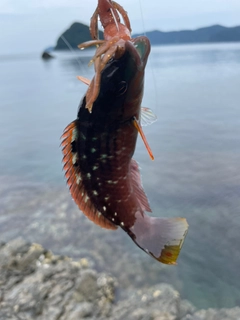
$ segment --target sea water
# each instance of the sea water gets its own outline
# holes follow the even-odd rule
[[[91,79],[94,69],[86,67],[94,51],[56,52],[56,58],[44,62],[39,54],[11,55],[0,56],[0,165],[0,241],[6,241],[21,236],[31,241],[39,242],[56,253],[78,258],[91,253],[97,267],[111,271],[126,287],[148,286],[162,281],[171,283],[181,292],[181,296],[190,300],[198,307],[230,307],[240,305],[240,231],[240,44],[232,43],[152,47],[146,71],[143,106],[151,108],[158,117],[158,121],[144,129],[156,161],[151,161],[140,138],[134,156],[141,168],[143,184],[155,216],[180,216],[188,218],[189,230],[176,267],[163,266],[154,261],[135,246],[124,232],[102,230],[90,222],[78,211],[65,186],[61,162],[60,137],[65,126],[76,118],[78,105],[86,91],[86,86],[76,79],[77,74]]]

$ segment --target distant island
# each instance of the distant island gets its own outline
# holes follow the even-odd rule
[[[229,42],[236,42],[240,41],[240,26],[232,27],[226,27],[219,25],[212,25],[214,26],[205,27],[194,30],[185,30],[179,31],[163,32],[158,30],[150,31],[146,32],[146,35],[149,39],[152,45],[179,44],[204,43]],[[71,25],[72,26],[68,29],[58,38],[57,43],[54,49],[56,50],[69,49],[68,46],[64,40],[68,40],[67,41],[73,49],[77,49],[77,45],[83,42],[90,40],[89,26],[85,25],[81,23],[76,22]],[[100,38],[104,37],[102,31],[98,31]],[[132,36],[133,38],[143,34],[133,34]]]
[[[68,43],[73,49],[77,49],[79,44],[83,43],[83,42],[91,40],[89,29],[89,26],[86,25],[81,23],[76,22],[71,25],[69,29],[68,29],[58,38],[57,43],[54,49],[57,50],[61,50],[68,49],[69,51]],[[99,30],[99,36],[102,40],[103,38],[103,32]]]

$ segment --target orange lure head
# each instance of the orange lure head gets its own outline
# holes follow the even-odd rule
[[[114,2],[114,3],[110,0],[98,0],[98,14],[101,22],[104,29],[104,38],[105,40],[109,40],[115,36],[117,36],[122,39],[126,40],[130,40],[131,38],[131,30],[129,21],[126,13],[123,8],[118,5],[118,4]],[[122,14],[124,21],[125,24],[120,23],[120,19],[119,12]],[[127,19],[127,24],[126,21],[126,17]]]
[[[111,1],[112,0],[98,0],[98,12],[100,20],[104,29],[110,24],[115,23],[115,18],[118,24],[119,22],[120,24],[120,18],[117,11]]]

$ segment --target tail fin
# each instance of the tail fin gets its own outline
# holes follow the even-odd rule
[[[188,224],[185,218],[153,218],[139,212],[136,215],[136,220],[134,226],[129,230],[131,231],[129,234],[133,240],[140,248],[160,262],[167,264],[175,264],[187,233],[188,228]]]

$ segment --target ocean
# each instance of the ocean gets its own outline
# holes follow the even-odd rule
[[[42,244],[54,253],[67,255],[76,259],[87,256],[99,270],[107,270],[117,277],[123,292],[128,289],[144,287],[160,282],[170,283],[180,292],[182,297],[189,300],[199,308],[240,306],[240,120],[240,43],[214,44],[170,46],[154,46],[146,70],[143,106],[151,108],[158,118],[158,122],[143,128],[156,160],[151,161],[143,144],[139,139],[134,157],[140,165],[144,189],[148,196],[154,215],[167,217],[180,216],[188,218],[189,231],[176,266],[163,266],[137,248],[124,232],[103,230],[87,220],[75,206],[66,187],[61,160],[60,137],[65,126],[76,118],[78,106],[86,90],[86,86],[76,79],[77,74],[89,78],[93,77],[93,68],[87,65],[94,51],[56,52],[56,58],[46,61],[41,59],[40,53],[0,55],[0,151],[0,242],[20,237]]]

